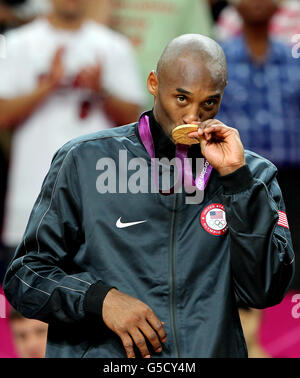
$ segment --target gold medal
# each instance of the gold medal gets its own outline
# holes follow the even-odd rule
[[[191,145],[200,143],[200,142],[199,138],[192,138],[188,136],[189,133],[198,131],[198,125],[190,124],[186,124],[188,125],[182,125],[178,126],[172,130],[172,137],[175,143],[178,144]]]

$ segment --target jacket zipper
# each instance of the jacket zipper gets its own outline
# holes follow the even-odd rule
[[[175,245],[174,247],[175,241],[175,232],[176,218],[177,210],[176,212],[177,204],[177,195],[178,194],[174,193],[173,209],[171,223],[170,245],[169,252],[169,271],[170,293],[170,317],[171,329],[173,334],[175,349],[176,354],[177,358],[180,358],[180,351],[179,347],[177,331],[176,322],[176,312],[175,289]]]

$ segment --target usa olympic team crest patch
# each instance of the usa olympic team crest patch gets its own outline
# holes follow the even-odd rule
[[[209,205],[205,207],[201,214],[200,219],[201,224],[205,230],[209,233],[213,235],[218,236],[226,234],[228,227],[226,220],[226,216],[225,209],[223,205],[218,203],[214,203]]]

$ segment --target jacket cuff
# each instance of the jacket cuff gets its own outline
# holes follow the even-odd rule
[[[232,173],[228,174],[229,175],[221,176],[219,177],[221,182],[223,186],[223,193],[227,195],[229,195],[239,193],[244,191],[248,189],[253,185],[254,181],[252,174],[248,166],[249,165],[244,165]]]
[[[102,308],[104,300],[109,290],[116,287],[105,285],[102,281],[98,281],[96,282],[90,286],[85,295],[84,301],[83,303],[84,311],[88,314],[96,315],[100,321],[101,319],[102,321]]]

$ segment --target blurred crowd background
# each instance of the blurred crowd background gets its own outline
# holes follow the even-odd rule
[[[222,44],[227,57],[229,80],[217,118],[239,130],[244,146],[272,161],[278,168],[278,179],[284,196],[296,257],[296,274],[289,292],[281,304],[265,310],[250,309],[239,303],[241,321],[245,335],[250,357],[300,357],[300,309],[298,305],[300,288],[300,204],[298,192],[300,185],[300,0],[32,0],[0,0],[0,32],[6,39],[0,37],[0,132],[0,299],[4,297],[1,286],[7,265],[23,235],[29,216],[55,151],[68,140],[83,134],[136,121],[140,112],[153,107],[153,100],[146,90],[146,80],[167,43],[176,36],[186,33],[200,33],[216,39]],[[38,321],[24,318],[6,302],[6,316],[0,319],[0,357],[43,357],[45,352],[47,325]]]

